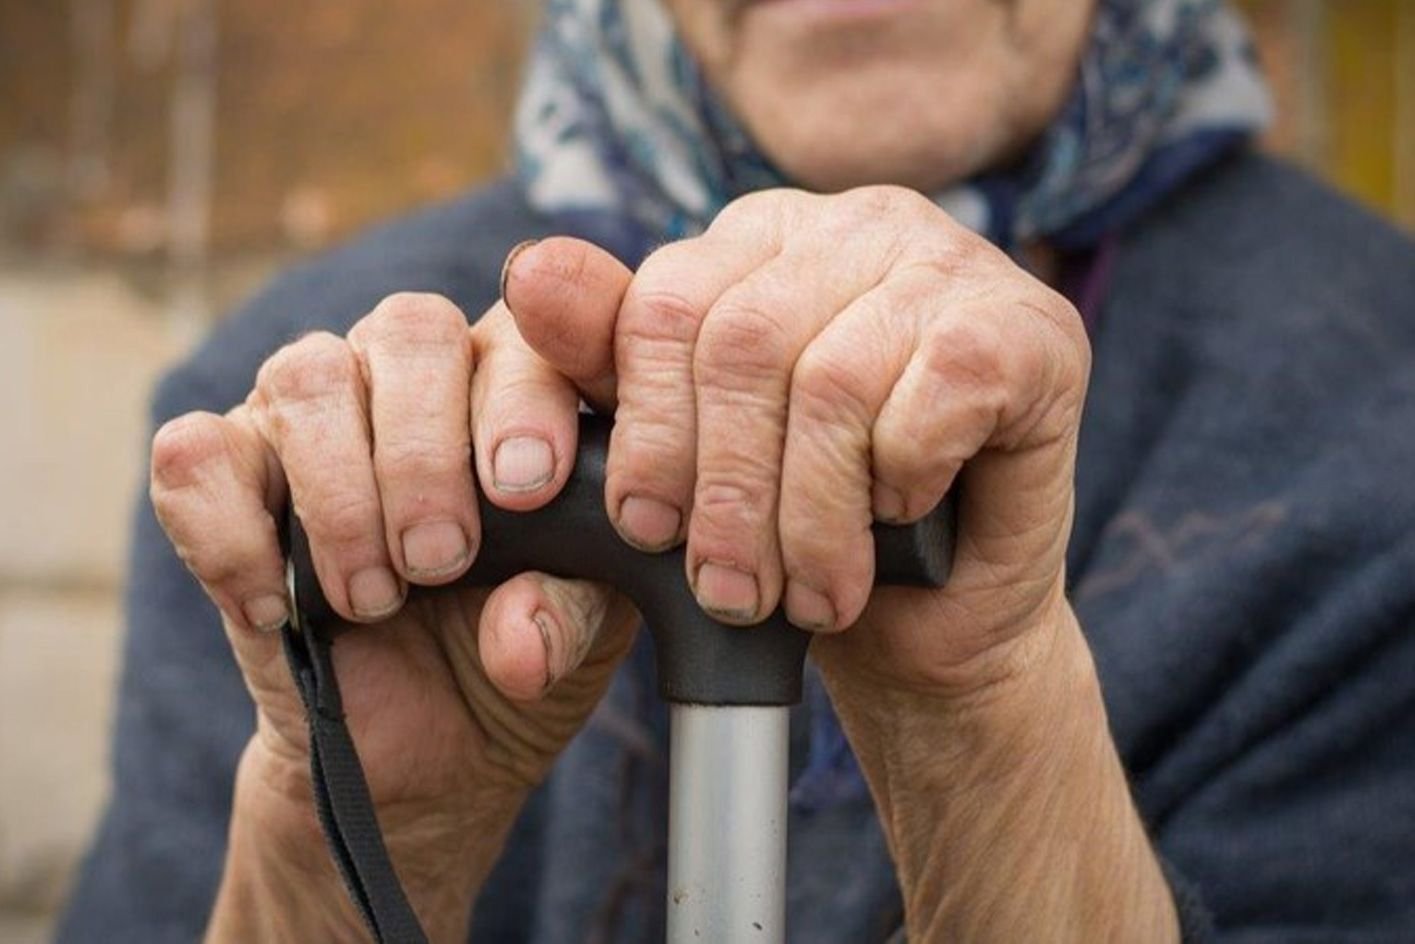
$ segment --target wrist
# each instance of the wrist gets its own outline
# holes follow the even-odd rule
[[[920,590],[878,587],[866,618],[846,633],[814,639],[811,652],[829,687],[832,701],[840,715],[858,716],[862,723],[878,724],[886,735],[899,723],[919,716],[935,726],[941,717],[959,722],[1001,719],[1020,706],[1056,695],[1047,689],[1061,687],[1066,694],[1079,695],[1096,686],[1089,652],[1059,578],[1045,600],[1020,617],[1001,624],[980,620],[959,621],[959,604],[918,603]]]
[[[301,780],[290,764],[263,750],[258,736],[244,750],[237,770],[226,859],[219,891],[206,936],[207,943],[246,940],[290,941],[301,940],[362,940],[365,933],[361,918],[345,890],[327,850],[312,803],[308,774]]]
[[[284,751],[270,751],[258,735],[248,744],[237,771],[227,856],[217,903],[208,930],[207,941],[244,940],[363,940],[367,933],[332,858],[314,807],[308,764]],[[430,941],[465,941],[473,899],[497,859],[523,798],[501,790],[476,798],[459,797],[446,803],[380,802],[377,813],[388,855]]]
[[[1072,611],[1064,601],[1034,626],[994,651],[985,653],[942,685],[897,684],[834,658],[822,665],[833,705],[882,804],[918,792],[922,777],[942,777],[929,791],[941,801],[998,780],[1030,775],[1057,756],[1089,755],[1109,748],[1109,735],[1098,681],[1088,647]]]
[[[1172,899],[1130,795],[1126,777],[1111,739],[1094,663],[1074,615],[1068,605],[1052,615],[1052,624],[1032,628],[1026,649],[1007,654],[1011,663],[985,686],[931,693],[914,688],[853,692],[835,705],[872,791],[904,892],[910,940],[1172,940],[1177,932]],[[844,688],[863,684],[854,678]]]

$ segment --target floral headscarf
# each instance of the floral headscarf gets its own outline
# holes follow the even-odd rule
[[[1267,123],[1271,104],[1244,26],[1221,0],[1100,0],[1071,98],[1025,160],[1004,174],[985,174],[932,196],[965,224],[1006,248],[1039,236],[1070,248],[1086,247],[1135,217],[1217,156]],[[601,225],[635,228],[650,243],[699,233],[728,201],[746,192],[791,183],[767,160],[713,94],[681,42],[660,0],[550,0],[516,117],[517,168],[532,204],[552,214],[600,217]]]
[[[516,118],[517,170],[532,205],[633,255],[656,244],[700,232],[737,195],[790,183],[762,154],[715,96],[678,38],[660,0],[549,0]],[[1221,0],[1100,0],[1071,98],[1024,159],[1005,172],[987,173],[931,196],[956,219],[1007,249],[1040,237],[1063,249],[1087,249],[1139,216],[1190,177],[1267,124],[1271,104],[1245,26]],[[793,803],[808,810],[864,793],[863,781],[817,677],[806,679],[811,718],[809,765],[793,788]]]

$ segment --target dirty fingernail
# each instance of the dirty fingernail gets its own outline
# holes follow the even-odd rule
[[[753,574],[724,564],[708,561],[699,566],[693,590],[701,606],[710,613],[725,621],[738,622],[748,622],[756,617],[760,599],[757,581]]]
[[[285,598],[280,595],[271,594],[258,596],[246,601],[241,608],[246,620],[255,630],[262,632],[272,632],[284,625],[288,618],[288,609]]]
[[[356,573],[349,579],[348,590],[350,606],[356,616],[366,620],[375,620],[390,615],[400,607],[402,602],[402,590],[392,571],[384,567],[370,567]]]
[[[537,239],[528,239],[512,247],[504,261],[499,280],[500,295],[504,302],[506,295],[507,282],[511,267],[515,259],[523,252],[537,243]]]
[[[629,494],[621,503],[618,518],[619,531],[630,543],[643,550],[654,551],[666,549],[676,543],[682,518],[678,509],[667,503],[656,499]]]
[[[837,616],[833,605],[828,597],[816,590],[797,581],[789,581],[784,597],[784,604],[788,620],[795,625],[808,630],[827,631],[835,628]]]
[[[527,436],[518,436],[505,439],[497,446],[493,458],[493,476],[495,487],[504,492],[528,492],[544,486],[552,478],[554,470],[554,457],[549,443],[539,437]]]
[[[466,564],[468,557],[468,544],[464,530],[457,522],[443,521],[421,523],[405,530],[402,539],[404,560],[408,573],[414,577],[435,578],[455,572]]]
[[[565,670],[555,657],[556,648],[553,643],[554,639],[559,638],[558,624],[554,618],[547,610],[537,609],[532,615],[531,620],[541,638],[545,652],[545,674],[544,687],[547,691]]]

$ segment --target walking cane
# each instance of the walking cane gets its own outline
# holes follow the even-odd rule
[[[476,561],[458,585],[490,587],[527,570],[612,584],[634,602],[654,636],[660,694],[671,706],[667,929],[668,944],[779,944],[785,938],[785,877],[789,706],[800,700],[804,659],[810,635],[789,625],[779,610],[763,623],[749,628],[724,625],[702,611],[685,580],[683,548],[654,555],[636,550],[619,538],[605,514],[603,498],[610,423],[603,418],[581,415],[577,464],[559,497],[536,512],[509,512],[480,500],[483,539]],[[343,722],[338,687],[329,652],[339,620],[320,591],[303,531],[292,514],[289,523],[289,579],[294,618],[285,633],[286,651],[310,719],[312,777],[322,826],[347,887],[378,941],[419,942],[426,940],[389,863],[354,747]],[[952,558],[953,502],[947,501],[918,524],[874,527],[877,584],[939,587],[946,579]]]

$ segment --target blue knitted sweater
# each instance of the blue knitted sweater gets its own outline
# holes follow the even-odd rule
[[[1415,244],[1291,168],[1244,153],[1213,167],[1121,235],[1094,336],[1094,369],[1080,447],[1075,528],[1068,559],[1072,598],[1097,660],[1112,727],[1140,808],[1180,895],[1192,936],[1231,942],[1406,942],[1415,940]],[[60,928],[59,941],[190,941],[200,936],[220,876],[236,759],[251,732],[252,710],[213,609],[174,556],[143,499],[134,518],[126,646],[113,745],[113,796]],[[604,704],[527,807],[477,909],[473,941],[538,943],[662,940],[666,729],[643,648],[620,672]],[[475,314],[495,300],[499,265],[511,244],[563,228],[530,212],[514,185],[503,183],[387,227],[288,274],[220,327],[202,349],[165,379],[154,400],[154,423],[191,409],[226,410],[245,394],[262,359],[297,333],[318,327],[341,332],[393,290],[436,290]],[[792,809],[788,921],[791,940],[815,943],[885,941],[900,925],[900,897],[868,796],[846,791]],[[801,707],[793,745],[809,741],[811,703]]]

